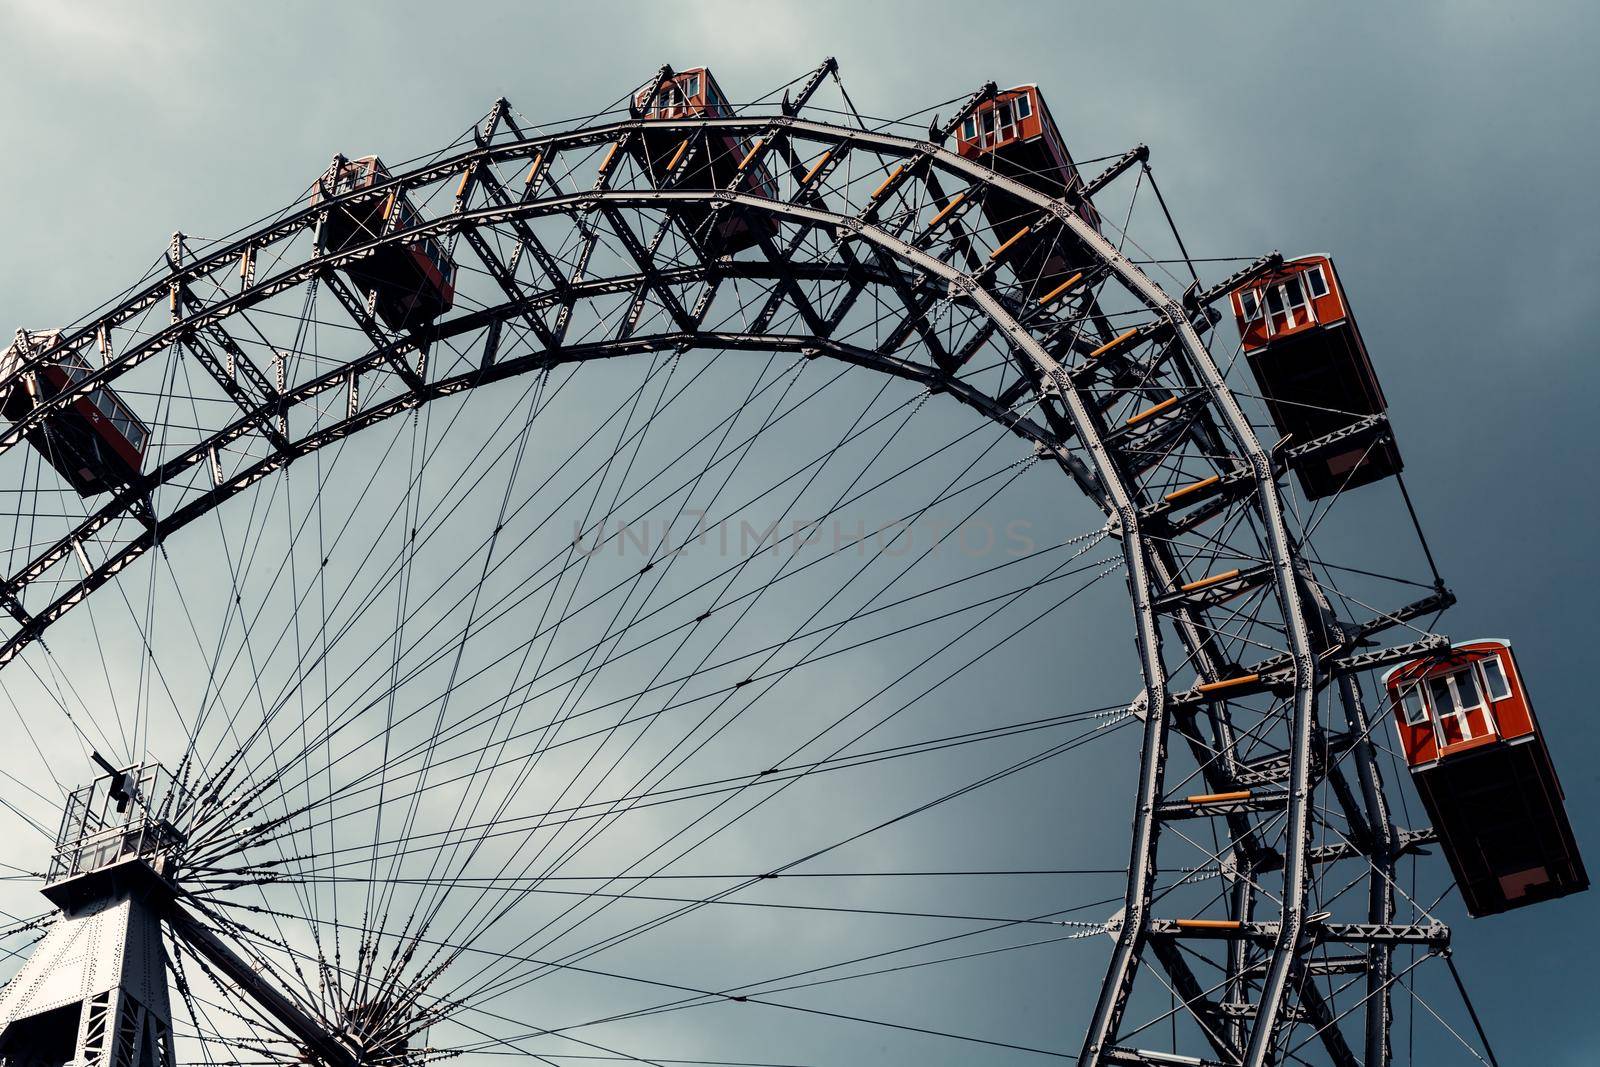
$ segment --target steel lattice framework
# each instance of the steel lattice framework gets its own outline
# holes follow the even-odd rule
[[[1076,209],[959,155],[948,144],[959,123],[996,90],[987,85],[921,139],[804,118],[803,109],[833,68],[830,60],[770,114],[651,122],[703,153],[712,134],[744,138],[779,177],[779,199],[743,192],[737,175],[719,190],[680,188],[627,151],[645,124],[632,118],[528,135],[500,100],[470,143],[371,187],[289,210],[253,231],[195,254],[175,238],[166,270],[30,356],[18,373],[75,349],[95,370],[0,434],[1,451],[83,393],[118,380],[159,354],[177,352],[232,402],[130,484],[0,582],[2,665],[141,556],[257,481],[339,439],[436,399],[568,363],[695,348],[794,352],[852,363],[943,393],[1033,445],[1101,509],[1124,557],[1142,677],[1132,706],[1143,727],[1124,905],[1108,928],[1115,940],[1079,1063],[1268,1065],[1317,1051],[1340,1067],[1387,1064],[1396,948],[1420,945],[1423,958],[1447,953],[1450,933],[1442,924],[1396,922],[1396,864],[1431,839],[1429,830],[1398,827],[1385,797],[1361,675],[1445,645],[1435,634],[1381,646],[1373,639],[1438,613],[1454,601],[1442,585],[1416,602],[1386,605],[1366,618],[1338,618],[1281,489],[1290,459],[1389,432],[1381,415],[1329,439],[1268,445],[1260,439],[1208,347],[1216,300],[1282,261],[1272,255],[1209,288],[1170,295]],[[338,271],[382,246],[436,237],[492,280],[503,301],[458,311],[407,335],[388,331]],[[362,345],[344,361],[300,369],[250,353],[241,324],[271,299],[311,291],[333,294]],[[1007,263],[1004,238],[973,209],[1000,192],[1029,207],[1017,225],[1087,253],[1094,264],[1069,298],[1049,301]],[[311,237],[332,207],[372,204],[400,191],[429,206],[412,225],[338,254],[321,254]],[[712,257],[682,215],[706,208],[770,214],[779,227],[754,256]],[[1129,1005],[1173,995],[1199,1045],[1191,1058],[1141,1050]],[[724,322],[724,294],[744,282],[765,287],[765,303],[737,329]],[[1087,184],[1091,196],[1147,160],[1141,145]],[[870,339],[852,328],[870,305],[891,308]],[[1327,810],[1346,828],[1337,844],[1312,844]],[[447,347],[475,353],[466,367],[429,357]],[[1186,749],[1193,772],[1169,770],[1172,745]],[[1163,873],[1199,895],[1157,890]],[[164,308],[165,322],[152,330],[136,325]],[[1356,895],[1320,887],[1364,885]]]

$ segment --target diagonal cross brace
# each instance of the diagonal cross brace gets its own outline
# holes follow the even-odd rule
[[[375,321],[365,305],[331,269],[325,269],[320,276],[323,281],[366,335],[375,348],[383,352],[384,357],[391,367],[413,391],[424,389],[424,381],[415,369],[394,351],[394,346]]]

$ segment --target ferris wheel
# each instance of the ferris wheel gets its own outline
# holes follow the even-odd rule
[[[19,330],[0,371],[0,444],[11,531],[0,580],[0,692],[8,711],[4,947],[15,975],[0,996],[0,1060],[8,1065],[363,1064],[517,1055],[550,1064],[1008,1063],[1191,1064],[1493,1062],[1449,950],[1453,884],[1474,915],[1550,898],[1587,885],[1523,680],[1505,643],[1454,644],[1434,627],[1452,602],[1405,493],[1399,447],[1343,282],[1327,256],[1193,259],[1172,222],[1144,149],[1076,160],[1037,86],[980,90],[897,121],[860,116],[829,62],[739,108],[705,69],[663,69],[596,115],[537,125],[502,100],[454,143],[404,165],[341,155],[288,207],[218,240],[179,235],[142,280],[71,326]]]

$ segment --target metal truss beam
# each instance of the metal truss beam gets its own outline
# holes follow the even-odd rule
[[[1380,942],[1396,945],[1413,944],[1441,947],[1449,944],[1451,930],[1443,924],[1375,924],[1319,921],[1305,922],[1306,942],[1300,948],[1315,944],[1370,944]],[[1144,933],[1152,938],[1207,940],[1246,940],[1263,944],[1275,944],[1281,939],[1283,923],[1270,921],[1243,922],[1227,921],[1205,922],[1176,919],[1152,919]]]

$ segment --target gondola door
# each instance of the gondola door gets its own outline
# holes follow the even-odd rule
[[[998,101],[995,110],[997,117],[997,127],[993,144],[1006,144],[1020,137],[1018,106],[1018,98],[1014,97]],[[1027,94],[1023,94],[1021,99],[1025,99]]]
[[[1266,290],[1267,332],[1269,338],[1310,324],[1313,320],[1311,308],[1307,300],[1300,274],[1292,274],[1282,280],[1268,286]]]
[[[1495,730],[1477,673],[1477,666],[1469,666],[1461,670],[1428,679],[1429,699],[1434,709],[1441,749],[1494,736]]]

